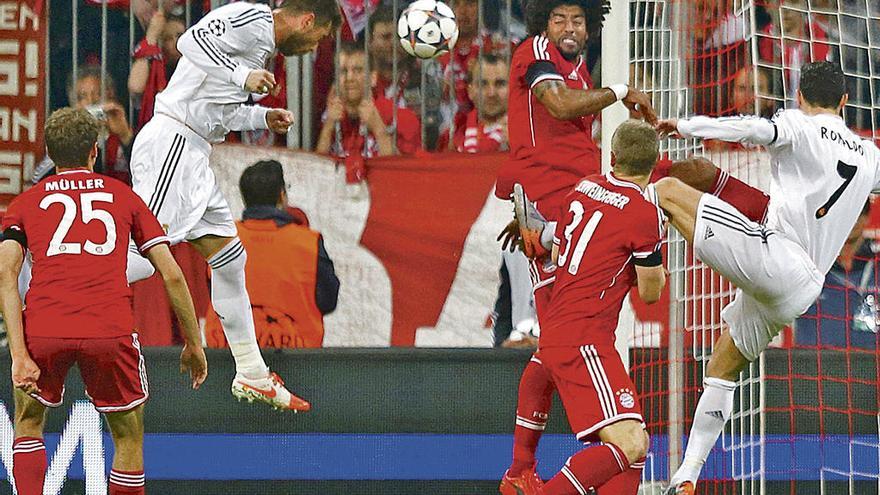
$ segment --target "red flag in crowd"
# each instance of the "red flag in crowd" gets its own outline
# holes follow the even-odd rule
[[[369,14],[372,13],[380,2],[380,0],[340,0],[340,4],[344,14],[345,20],[345,26],[343,29],[348,29],[353,38],[355,37],[367,27]]]

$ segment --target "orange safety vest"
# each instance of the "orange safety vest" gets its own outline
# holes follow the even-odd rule
[[[237,222],[238,235],[247,252],[246,273],[246,285],[251,301],[258,344],[264,348],[318,348],[322,346],[324,333],[323,317],[316,304],[316,283],[319,234],[302,225],[290,224],[280,227],[271,219],[250,219]],[[212,310],[208,312],[205,330],[207,345],[211,347],[228,347],[218,315]]]

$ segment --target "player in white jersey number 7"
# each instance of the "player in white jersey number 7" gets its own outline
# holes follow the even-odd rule
[[[342,21],[336,0],[281,0],[275,9],[259,4],[236,2],[211,11],[182,35],[177,45],[182,57],[166,89],[157,96],[154,116],[139,133],[133,146],[131,165],[133,188],[159,220],[172,243],[188,241],[206,258],[212,270],[211,297],[236,363],[232,394],[241,400],[259,401],[279,409],[307,412],[311,404],[289,392],[278,375],[270,372],[263,359],[256,340],[250,302],[245,286],[245,251],[237,236],[234,220],[208,163],[212,144],[223,141],[227,133],[234,130],[270,129],[280,133],[286,132],[292,123],[292,114],[285,109],[274,109],[244,104],[251,98],[280,90],[272,74],[263,69],[276,50],[287,56],[307,53],[315,49],[320,40],[335,31]],[[152,275],[152,266],[133,251],[128,258],[128,276],[130,283]]]
[[[683,463],[672,478],[667,495],[692,495],[701,469],[732,411],[737,379],[749,362],[755,360],[779,331],[808,309],[820,293],[824,279],[846,239],[870,193],[880,186],[880,153],[872,141],[864,140],[848,129],[839,114],[848,100],[845,78],[839,67],[828,62],[815,62],[802,68],[798,96],[799,109],[781,111],[771,120],[750,117],[713,119],[705,117],[659,122],[659,131],[687,138],[696,137],[765,146],[771,157],[772,187],[769,216],[765,225],[754,223],[729,204],[709,194],[703,194],[674,178],[665,178],[655,184],[661,207],[667,212],[670,222],[691,244],[697,257],[737,286],[736,298],[721,313],[727,327],[716,342],[705,373],[704,390],[696,409]]]

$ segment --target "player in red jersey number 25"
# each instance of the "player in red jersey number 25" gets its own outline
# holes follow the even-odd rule
[[[109,495],[143,495],[145,488],[143,453],[143,406],[149,396],[147,377],[131,307],[131,291],[125,278],[129,238],[161,275],[173,308],[183,328],[185,343],[181,357],[181,371],[189,371],[193,389],[197,389],[207,377],[207,364],[192,300],[182,273],[171,254],[166,234],[142,200],[126,184],[91,171],[96,158],[99,124],[87,111],[65,108],[52,113],[44,128],[48,153],[59,171],[14,199],[3,219],[3,240],[0,244],[0,305],[6,321],[12,363],[15,409],[15,439],[13,443],[13,473],[18,495],[42,495],[48,463],[43,437],[46,407],[58,407],[62,405],[65,379],[70,367],[77,364],[89,397],[98,411],[106,415],[116,449],[109,477]],[[32,258],[33,274],[24,311],[18,288],[18,278],[25,254]]]

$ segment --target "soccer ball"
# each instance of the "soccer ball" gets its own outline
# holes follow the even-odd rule
[[[450,7],[441,1],[437,0],[416,0],[402,12],[398,21],[398,35],[402,46],[407,53],[420,59],[431,59],[449,52],[454,46],[458,38],[459,32],[454,13]]]

